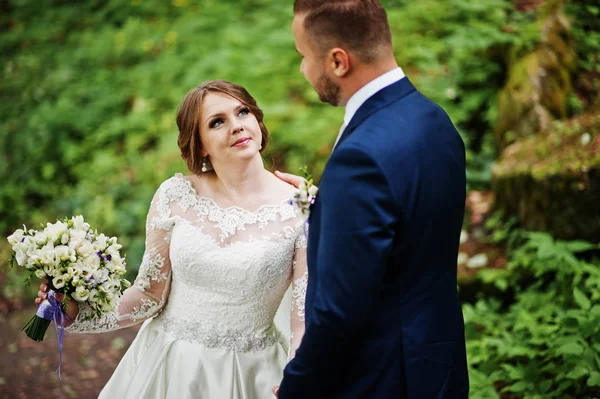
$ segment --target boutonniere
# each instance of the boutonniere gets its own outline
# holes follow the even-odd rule
[[[308,170],[306,166],[300,169],[304,175],[305,181],[301,183],[290,202],[291,205],[300,210],[301,213],[305,220],[309,219],[311,205],[313,204],[316,198],[318,191],[318,187],[313,184],[313,179]]]

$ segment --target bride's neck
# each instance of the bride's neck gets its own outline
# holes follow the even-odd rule
[[[269,172],[265,170],[261,157],[257,156],[251,161],[242,165],[213,166],[215,170],[213,185],[216,194],[234,203],[246,200],[264,192],[267,188]]]

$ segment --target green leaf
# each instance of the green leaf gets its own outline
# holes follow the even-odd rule
[[[578,288],[576,286],[573,291],[574,300],[582,309],[587,310],[591,307],[591,303],[587,296]]]
[[[587,385],[591,387],[598,386],[600,386],[600,373],[596,371],[592,371],[588,380],[587,381]]]
[[[523,392],[530,388],[531,387],[531,383],[524,381],[519,381],[507,387],[502,391],[515,392]]]
[[[583,353],[584,349],[580,344],[573,342],[559,346],[556,352],[558,353],[556,354],[569,355],[580,355]]]
[[[597,246],[585,241],[569,241],[564,243],[565,246],[569,251],[577,253],[578,252],[582,252],[597,248]]]
[[[581,366],[577,366],[567,374],[566,377],[570,379],[579,379],[588,374],[589,374],[589,370]]]

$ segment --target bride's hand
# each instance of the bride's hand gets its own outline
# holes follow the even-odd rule
[[[278,398],[279,387],[280,386],[276,386],[272,388],[272,391],[276,398],[277,396]]]
[[[306,181],[305,179],[299,176],[287,173],[279,172],[280,171],[275,171],[275,176],[279,178],[281,180],[296,187],[298,189],[301,183]]]
[[[73,323],[77,316],[79,311],[77,302],[72,299],[67,299],[67,309],[66,313],[69,318],[64,321],[65,328]],[[37,298],[35,300],[36,305],[39,305],[47,298],[48,286],[46,283],[41,283]],[[62,303],[64,299],[64,294],[56,293],[55,296],[56,300]]]

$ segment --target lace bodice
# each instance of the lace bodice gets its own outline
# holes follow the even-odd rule
[[[135,282],[123,295],[117,312],[91,319],[87,309],[82,305],[76,322],[67,329],[73,332],[103,332],[128,326],[159,314],[155,321],[162,323],[166,331],[177,338],[199,343],[211,347],[221,347],[238,351],[258,350],[278,340],[278,332],[273,327],[273,319],[283,296],[289,285],[293,284],[291,324],[292,338],[290,354],[297,348],[304,329],[304,300],[307,280],[306,263],[306,239],[303,219],[287,201],[264,205],[252,212],[238,207],[221,208],[211,199],[199,196],[188,179],[178,174],[163,183],[153,198],[147,220],[146,251]]]

